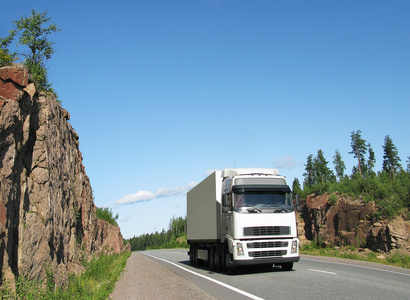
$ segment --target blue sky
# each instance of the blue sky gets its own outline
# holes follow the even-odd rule
[[[384,137],[389,134],[398,150],[404,166],[410,153],[409,123],[410,101],[410,1],[261,1],[229,0],[153,1],[10,1],[0,0],[0,37],[6,36],[14,20],[29,15],[32,8],[47,14],[62,30],[50,38],[55,41],[56,52],[48,62],[49,78],[63,105],[71,114],[70,122],[79,135],[84,164],[92,185],[96,206],[111,208],[119,217],[118,223],[125,238],[169,228],[169,219],[186,215],[186,191],[205,178],[211,170],[236,167],[255,167],[276,168],[292,182],[295,177],[303,182],[304,165],[309,154],[316,155],[318,148],[323,150],[331,168],[335,150],[339,149],[350,173],[355,161],[350,152],[350,133],[360,129],[363,138],[372,145],[376,155],[376,171],[381,169]]]

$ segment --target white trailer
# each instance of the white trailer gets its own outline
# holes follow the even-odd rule
[[[253,169],[227,169],[213,173],[187,193],[187,240],[190,246],[189,255],[191,264],[195,265],[207,261],[213,270],[226,270],[236,266],[251,265],[280,265],[283,270],[292,270],[294,262],[299,261],[299,241],[297,235],[295,209],[291,191],[284,176],[280,176],[277,169]],[[297,195],[297,204],[301,203]]]

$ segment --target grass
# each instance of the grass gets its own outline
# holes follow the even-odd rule
[[[361,252],[356,248],[352,246],[349,246],[338,249],[328,247],[324,248],[319,247],[314,243],[304,245],[300,249],[300,253],[303,254],[319,256],[333,257],[356,260],[383,264],[395,266],[410,269],[410,255],[399,253],[380,254],[375,252],[363,251]],[[380,257],[382,254],[383,258]]]
[[[60,300],[69,299],[107,299],[113,291],[115,284],[124,268],[127,260],[131,253],[125,252],[121,254],[109,255],[102,254],[99,258],[95,258],[85,264],[85,272],[79,276],[69,275],[66,283],[60,287],[56,287],[54,283],[53,272],[47,271],[46,285],[42,282],[34,280],[29,280],[25,277],[21,276],[16,280],[16,288],[14,292],[8,282],[3,282],[0,291],[0,299],[62,299]]]

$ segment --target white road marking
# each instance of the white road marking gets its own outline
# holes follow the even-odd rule
[[[263,300],[265,299],[256,296],[234,287],[214,279],[187,269],[177,264],[155,256],[144,253],[141,253],[147,256],[149,256],[155,259],[157,259],[173,265],[187,272],[191,273],[200,277],[206,279],[222,286],[229,289],[241,294],[252,299],[259,300]]]
[[[322,260],[315,259],[302,257],[301,259],[304,260],[314,261],[318,262],[334,264],[343,265],[353,267],[368,269],[378,271],[387,272],[402,275],[406,276],[410,276],[410,274],[405,273],[396,271],[389,270],[366,266],[360,265],[351,264],[347,263],[337,262],[332,261]]]
[[[330,272],[321,270],[311,269],[307,269],[311,271],[323,273],[333,275],[337,275],[337,273]]]

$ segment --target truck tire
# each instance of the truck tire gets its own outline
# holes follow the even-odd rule
[[[291,271],[293,268],[293,262],[288,262],[290,263],[285,263],[281,264],[281,267],[283,271]]]
[[[197,247],[196,248],[195,244],[191,244],[190,247],[190,262],[192,266],[197,266],[198,264]]]
[[[215,246],[213,253],[214,251],[214,257],[215,271],[220,272],[222,270],[222,266],[221,257],[222,256],[218,255],[218,252]]]
[[[214,248],[212,247],[210,247],[208,251],[208,257],[209,267],[211,271],[214,271],[215,269],[215,265],[214,252]]]
[[[194,261],[193,258],[193,247],[191,243],[190,245],[189,252],[189,257],[190,263],[192,266]]]
[[[230,258],[230,255],[227,244],[226,243],[223,250],[222,259],[222,267],[223,271],[228,272],[230,272],[229,262]]]

